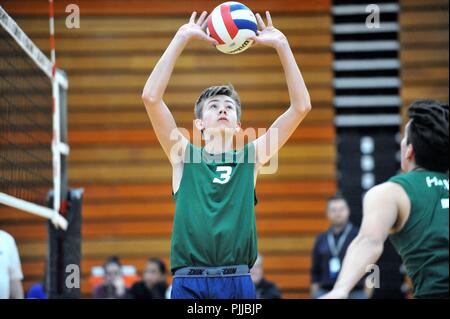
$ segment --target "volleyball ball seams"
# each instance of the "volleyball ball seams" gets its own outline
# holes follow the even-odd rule
[[[256,17],[250,9],[241,3],[237,2],[225,2],[216,7],[208,18],[207,25],[207,34],[213,38],[218,42],[217,49],[226,54],[235,54],[243,52],[251,46],[254,41],[249,38],[257,35],[257,26]]]

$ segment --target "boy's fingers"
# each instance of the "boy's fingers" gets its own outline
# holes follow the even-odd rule
[[[259,13],[257,13],[256,16],[258,23],[261,28],[262,29],[266,28],[266,26],[264,22]]]
[[[201,26],[201,29],[205,31],[207,27],[208,20],[206,18],[205,21],[204,20]]]
[[[219,44],[218,43],[215,39],[211,37],[206,34],[205,34],[201,37],[205,40],[209,42],[215,46]]]
[[[219,44],[218,41],[213,38],[209,36],[207,36],[207,39],[215,46],[217,46]]]
[[[190,23],[195,23],[195,18],[197,13],[195,10],[191,15],[189,22]]]
[[[207,12],[205,11],[203,11],[199,18],[197,22],[198,25],[203,25],[204,20],[207,15]]]
[[[270,11],[266,11],[266,17],[268,22],[268,26],[271,27],[273,26],[271,16],[269,12]]]
[[[258,37],[251,37],[249,38],[251,41],[252,39],[255,45],[259,43],[259,41]]]

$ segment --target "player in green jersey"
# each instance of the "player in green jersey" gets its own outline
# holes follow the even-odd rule
[[[204,147],[194,146],[178,129],[172,114],[162,99],[177,59],[186,45],[194,38],[216,44],[205,32],[207,12],[203,12],[196,22],[194,11],[189,22],[181,27],[156,65],[145,85],[142,96],[148,114],[159,141],[173,167],[172,181],[173,193],[176,205],[171,245],[171,270],[174,275],[171,298],[255,298],[255,290],[249,272],[257,257],[257,244],[254,207],[256,200],[254,192],[257,175],[261,167],[271,159],[285,143],[311,109],[309,94],[286,37],[274,27],[267,11],[267,26],[260,15],[256,14],[260,30],[254,39],[255,43],[273,48],[277,52],[284,70],[290,99],[290,106],[272,125],[267,132],[236,151],[233,146],[233,138],[240,129],[241,107],[239,97],[232,86],[216,86],[205,89],[197,100],[195,107],[195,125],[202,133],[205,143]]]
[[[353,287],[365,273],[366,267],[375,263],[382,253],[384,241],[389,237],[394,247],[401,257],[413,284],[413,294],[415,298],[448,298],[449,288],[449,154],[449,106],[432,100],[420,100],[412,103],[408,111],[409,120],[405,127],[404,134],[401,144],[401,163],[404,174],[393,177],[388,181],[369,190],[364,198],[362,223],[359,234],[354,240],[347,251],[340,274],[333,290],[323,298],[346,298]]]

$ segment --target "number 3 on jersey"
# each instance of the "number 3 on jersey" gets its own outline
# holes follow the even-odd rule
[[[218,166],[216,170],[216,172],[224,172],[222,173],[221,173],[219,178],[214,178],[212,183],[225,184],[230,180],[232,171],[232,167],[228,166]]]

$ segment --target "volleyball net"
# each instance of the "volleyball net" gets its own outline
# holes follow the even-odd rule
[[[69,152],[67,141],[67,95],[68,83],[64,72],[58,69],[52,77],[52,63],[32,41],[10,16],[0,6],[0,206],[5,205],[49,219],[57,228],[67,229],[67,221],[60,213],[61,204],[67,191],[67,172],[65,159]],[[49,193],[52,192],[51,203]]]

